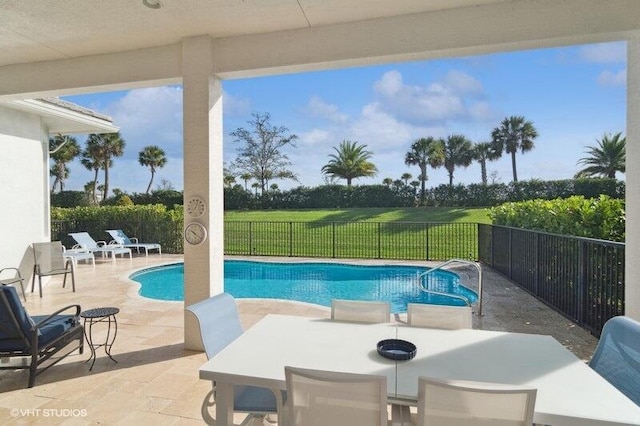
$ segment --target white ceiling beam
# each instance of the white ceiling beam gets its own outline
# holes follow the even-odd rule
[[[239,36],[214,40],[215,73],[221,78],[235,78],[400,61],[418,60],[504,51],[624,39],[640,28],[640,0],[530,0],[490,4],[431,12],[255,35]],[[160,47],[100,55],[0,67],[0,99],[15,99],[97,91],[129,89],[135,87],[181,82],[181,43]]]
[[[485,5],[326,26],[257,35],[251,35],[215,40],[216,73],[223,78],[235,78],[263,74],[303,71],[390,62],[417,60],[505,51],[617,40],[626,38],[632,31],[640,28],[640,0],[529,0]]]
[[[181,44],[174,44],[160,47],[99,55],[32,63],[11,65],[0,67],[0,100],[9,100],[115,90],[122,90],[136,87],[164,85],[180,82],[182,73]]]

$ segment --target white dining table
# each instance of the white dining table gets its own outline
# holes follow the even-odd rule
[[[208,361],[200,369],[200,378],[216,382],[216,425],[233,425],[233,385],[250,385],[267,387],[277,392],[286,388],[284,366],[386,376],[389,404],[416,405],[418,376],[492,382],[531,386],[537,389],[534,423],[564,426],[619,425],[640,425],[640,408],[550,336],[478,330],[441,330],[393,324],[362,324],[294,316],[268,315]],[[376,350],[377,341],[391,338],[407,340],[417,345],[417,353],[414,359],[407,361],[394,361],[381,357]]]

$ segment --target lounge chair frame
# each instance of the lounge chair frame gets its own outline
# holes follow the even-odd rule
[[[23,312],[16,313],[4,291],[0,291],[0,309],[6,312],[9,324],[0,324],[0,328],[9,336],[0,340],[20,340],[24,343],[21,349],[10,350],[0,349],[0,358],[29,357],[30,363],[12,364],[8,365],[0,364],[0,369],[29,369],[28,388],[34,387],[37,376],[63,359],[77,349],[81,355],[84,349],[84,341],[83,326],[79,323],[80,305],[69,305],[43,318],[37,316],[38,322],[33,322],[20,303],[16,293],[15,299]],[[59,314],[68,310],[74,310],[73,317],[74,324],[67,330],[63,332],[50,342],[43,346],[39,346],[39,330],[49,323],[60,319]],[[20,325],[19,315],[24,316],[33,323],[28,333],[25,333]],[[53,357],[66,348],[67,352],[58,357]],[[68,348],[76,339],[79,346]],[[46,363],[42,369],[38,367]],[[8,289],[15,291],[14,287]]]

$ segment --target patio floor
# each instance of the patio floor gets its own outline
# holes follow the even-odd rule
[[[118,333],[112,352],[117,364],[108,359],[101,347],[93,371],[85,362],[90,355],[87,347],[83,355],[75,353],[38,377],[34,388],[26,389],[28,371],[0,371],[0,417],[3,425],[34,424],[114,424],[195,425],[204,423],[201,411],[202,402],[211,388],[211,383],[198,379],[198,369],[206,360],[204,353],[183,350],[183,303],[155,301],[137,295],[137,285],[127,278],[131,272],[138,269],[182,260],[182,256],[167,255],[119,259],[115,263],[98,259],[95,266],[80,264],[76,272],[76,292],[61,288],[62,279],[55,276],[45,288],[42,300],[34,293],[27,293],[26,310],[33,315],[51,313],[63,306],[79,303],[83,310],[105,306],[118,306]],[[486,268],[484,272],[484,317],[474,317],[474,328],[551,335],[585,361],[589,359],[598,340],[575,324],[551,310],[495,272]],[[322,317],[329,317],[329,308],[295,302],[255,299],[238,301],[243,324],[247,329],[269,313]],[[457,272],[474,289],[475,269],[460,268]],[[414,262],[390,262],[385,264],[418,264]],[[405,315],[397,315],[395,321],[405,321]],[[354,261],[354,263],[375,263],[370,261]],[[236,419],[238,424],[244,416],[238,415]],[[301,261],[305,259],[287,259],[287,261]]]

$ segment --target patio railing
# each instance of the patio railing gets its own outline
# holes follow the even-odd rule
[[[624,314],[624,293],[625,245],[621,243],[560,235],[500,226],[479,224],[479,260],[490,266],[533,295],[599,337],[605,322],[611,317]]]

